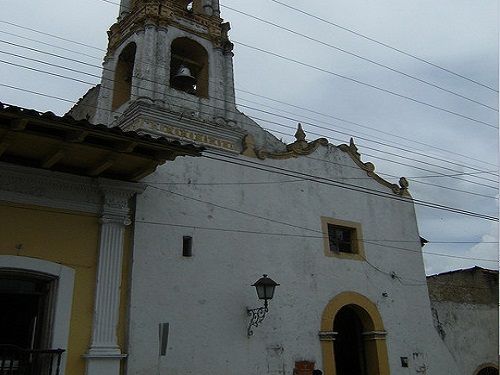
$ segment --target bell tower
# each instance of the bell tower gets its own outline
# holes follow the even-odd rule
[[[120,13],[117,21],[108,32],[109,41],[107,53],[103,65],[103,74],[97,101],[97,109],[94,122],[110,125],[118,125],[126,129],[139,130],[136,120],[132,126],[131,117],[136,118],[147,109],[159,116],[188,117],[195,121],[220,125],[233,125],[236,111],[234,93],[232,53],[233,44],[228,40],[229,23],[224,23],[220,17],[219,0],[121,0]],[[147,131],[148,126],[144,126],[140,130]]]

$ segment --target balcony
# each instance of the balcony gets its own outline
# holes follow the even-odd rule
[[[0,345],[0,375],[60,375],[60,369],[61,359],[62,353],[66,350],[60,349],[33,349],[29,350],[23,349],[14,345]]]

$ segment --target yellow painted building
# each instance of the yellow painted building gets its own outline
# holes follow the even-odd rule
[[[0,295],[2,299],[0,348],[1,370],[9,368],[16,370],[35,368],[47,372],[52,367],[52,374],[118,373],[126,354],[128,280],[131,254],[130,201],[145,188],[136,181],[155,170],[158,165],[177,156],[198,155],[200,149],[161,139],[152,139],[114,129],[10,106],[1,106],[0,111]]]
[[[0,255],[7,255],[41,259],[66,266],[74,271],[74,296],[71,311],[71,319],[68,345],[66,350],[67,362],[66,366],[68,374],[84,374],[85,364],[82,356],[86,351],[91,336],[92,322],[92,312],[95,293],[95,280],[98,248],[99,224],[97,216],[68,211],[57,210],[39,206],[27,205],[17,205],[6,202],[0,202]]]

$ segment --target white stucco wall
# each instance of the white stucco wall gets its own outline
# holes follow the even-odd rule
[[[182,375],[195,374],[244,375],[291,374],[296,360],[315,360],[317,368],[323,368],[318,332],[323,309],[339,292],[350,291],[360,293],[377,305],[386,329],[389,360],[392,374],[461,374],[433,326],[413,205],[408,201],[397,201],[308,181],[290,182],[293,178],[203,158],[179,158],[163,167],[145,181],[163,190],[150,187],[137,200],[132,277],[129,342],[127,366],[129,375],[156,374]],[[284,160],[266,160],[261,163],[346,182],[394,195],[391,191],[367,176],[346,153],[333,146],[321,147],[310,156]],[[390,246],[403,247],[406,251],[365,242],[364,246],[367,262],[325,256],[321,231],[321,216],[361,223],[364,239],[373,241],[394,240],[415,241],[402,243],[390,242]],[[246,335],[248,320],[245,308],[262,306],[251,286],[264,272],[279,283],[267,317],[251,338]],[[167,356],[159,357],[158,325],[162,322],[170,323]],[[193,236],[193,254],[191,258],[182,257],[182,236]],[[232,232],[227,229],[257,232],[292,234],[297,237]],[[401,368],[400,357],[409,357],[410,368]],[[233,211],[238,210],[274,220],[267,220]],[[275,221],[285,222],[298,227],[281,224]],[[217,228],[225,230],[208,230],[202,228]]]
[[[435,310],[435,323],[438,323],[441,328],[444,335],[443,339],[464,374],[474,375],[475,372],[481,365],[489,363],[498,363],[498,308],[492,305],[478,304],[470,304],[445,301],[433,301],[432,306]]]

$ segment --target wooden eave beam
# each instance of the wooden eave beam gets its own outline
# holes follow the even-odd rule
[[[28,123],[28,119],[22,118],[17,118],[10,121],[10,128],[15,131],[21,131],[25,129]]]
[[[62,147],[63,148],[60,148],[48,155],[41,161],[40,166],[45,169],[49,169],[62,159],[63,159],[66,154],[66,149]]]
[[[0,139],[0,158],[3,154],[9,147],[17,136],[14,131],[6,131],[2,137]]]
[[[90,168],[87,172],[88,175],[94,177],[98,176],[114,165],[114,164],[118,158],[117,154],[113,154],[111,155],[101,162]]]
[[[121,145],[115,147],[115,150],[122,153],[132,153],[134,150],[138,145],[138,143],[134,141],[128,141],[126,142],[122,142]]]
[[[84,142],[85,138],[89,135],[89,131],[83,130],[75,130],[73,131],[69,131],[65,139],[65,141],[72,143],[80,143]]]
[[[142,168],[138,169],[130,176],[130,180],[134,181],[138,181],[147,176],[151,174],[156,170],[158,166],[164,163],[166,161],[151,161],[150,163]]]

